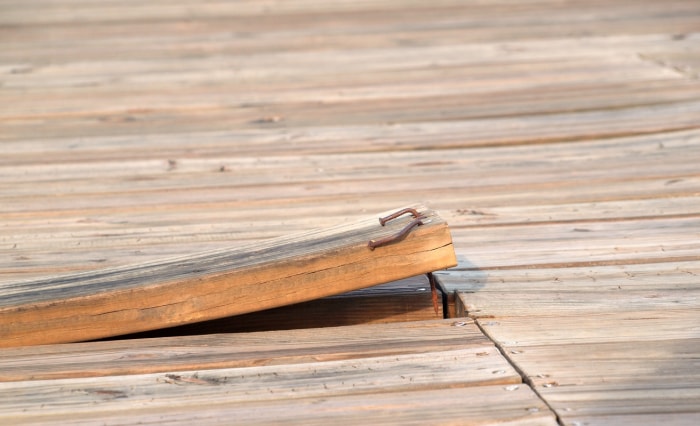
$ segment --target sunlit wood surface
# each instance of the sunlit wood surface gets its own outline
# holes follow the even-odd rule
[[[171,364],[159,359],[190,353],[168,340],[121,341],[113,356],[169,369],[111,370],[104,364],[89,374],[41,375],[40,371],[67,371],[115,342],[0,350],[2,375],[0,413],[4,423],[181,421],[225,422],[232,417],[252,423],[362,423],[519,422],[531,424],[696,424],[700,413],[700,327],[700,4],[696,0],[544,1],[264,1],[1,1],[0,17],[0,283],[130,264],[256,241],[349,222],[399,206],[423,201],[448,221],[461,265],[438,275],[459,313],[473,317],[457,328],[449,319],[433,335],[469,328],[464,346],[422,347],[424,338],[403,329],[429,323],[361,325],[336,330],[374,349],[352,355],[323,357],[329,335],[317,331],[319,349],[291,362],[286,344],[302,331],[248,335],[280,345],[275,370],[264,366],[200,363]],[[229,358],[246,348],[213,334],[199,337],[204,347],[220,340]],[[33,360],[27,373],[12,378],[3,372],[23,360]],[[401,339],[402,355],[385,359],[388,340]],[[225,378],[263,376],[268,394],[252,383]],[[372,374],[351,373],[347,357]],[[366,332],[365,327],[387,327],[393,335]],[[422,372],[419,386],[409,382],[413,372]],[[471,353],[472,338],[486,346]],[[485,370],[511,378],[481,377]]]

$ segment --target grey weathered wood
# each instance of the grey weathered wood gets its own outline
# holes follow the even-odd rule
[[[176,406],[134,409],[118,412],[102,412],[98,407],[107,405],[103,401],[119,399],[120,392],[97,393],[87,398],[101,403],[92,404],[91,412],[75,413],[64,411],[47,416],[22,414],[4,418],[16,424],[46,424],[55,421],[76,424],[98,424],[106,420],[113,420],[121,424],[139,424],[147,422],[179,424],[233,422],[274,425],[280,423],[302,425],[326,425],[330,421],[350,425],[359,422],[366,424],[392,425],[398,423],[409,425],[466,423],[492,425],[499,425],[511,423],[522,425],[553,426],[558,425],[555,418],[533,392],[525,387],[515,385],[466,388],[433,389],[412,392],[406,391],[371,394],[279,399],[246,403],[231,403],[230,394],[220,393],[221,388],[217,386],[208,397],[197,399],[197,406],[179,404],[182,399],[175,399]],[[178,394],[184,394],[181,386]],[[188,384],[186,389],[191,390],[192,386]],[[168,387],[179,387],[175,383]]]
[[[521,377],[471,321],[440,320],[397,324],[382,324],[319,329],[84,343],[0,349],[0,361],[5,368],[0,379],[0,421],[16,424],[41,424],[47,421],[68,421],[75,424],[102,422],[127,424],[154,421],[186,422],[201,419],[206,422],[231,418],[247,423],[270,423],[281,420],[306,424],[334,419],[350,422],[360,420],[372,423],[454,422],[499,423],[509,421],[525,424],[555,424],[554,416],[529,388],[521,384]]]
[[[109,268],[256,241],[357,220],[367,214],[426,199],[450,223],[460,266],[449,285],[471,292],[456,298],[502,346],[567,424],[697,424],[693,403],[698,378],[692,372],[673,386],[685,366],[694,367],[697,270],[683,267],[699,263],[699,124],[698,0],[592,2],[588,0],[476,2],[458,0],[418,1],[374,0],[361,1],[211,2],[38,2],[3,1],[0,21],[0,283]],[[322,423],[354,423],[355,409],[380,400],[406,414],[390,412],[390,421],[436,423],[472,402],[480,406],[465,418],[487,422],[511,404],[462,389],[393,395],[376,393],[336,403],[302,400],[335,410]],[[184,406],[167,419],[201,423],[264,412],[290,423],[298,400],[212,410],[197,418],[197,407]],[[574,386],[543,387],[545,369]],[[366,334],[368,353],[383,354]],[[274,354],[266,352],[264,361],[274,363]],[[422,399],[424,395],[439,395],[440,401]]]
[[[180,399],[183,404],[202,404],[219,394],[222,398],[221,402],[230,404],[307,397],[325,397],[348,394],[377,393],[486,385],[518,385],[521,379],[489,341],[484,346],[467,349],[426,353],[383,356],[346,360],[228,369],[202,370],[181,372],[176,370],[157,374],[0,383],[0,392],[3,402],[0,411],[0,418],[12,415],[21,406],[28,404],[39,408],[30,414],[35,416],[59,414],[67,404],[73,414],[95,411],[94,402],[113,392],[119,398],[108,398],[111,402],[98,408],[98,412],[127,410],[131,407],[146,406],[163,409],[175,405],[173,399]],[[344,378],[339,381],[333,377]]]
[[[527,375],[527,379],[565,422],[570,423],[584,422],[630,424],[641,423],[652,424],[663,418],[671,424],[686,424],[699,415],[697,384],[700,380],[694,361],[700,352],[700,336],[697,325],[699,308],[698,261],[549,269],[510,269],[491,271],[457,271],[439,276],[446,287],[460,291],[456,310],[476,318],[481,328],[498,344],[509,359]]]
[[[353,326],[249,333],[179,336],[152,339],[122,340],[34,346],[0,349],[0,364],[6,367],[0,371],[0,381],[13,381],[107,376],[175,371],[291,364],[395,355],[459,350],[488,345],[488,341],[471,322],[451,320],[434,320],[415,322],[359,325]]]

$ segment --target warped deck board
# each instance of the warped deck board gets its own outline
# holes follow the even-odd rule
[[[220,333],[247,332],[329,327],[363,324],[416,321],[448,318],[443,311],[442,293],[438,288],[433,296],[428,278],[425,274],[415,277],[301,303],[218,319],[124,336],[118,336],[114,338],[138,338]]]
[[[302,302],[425,273],[455,265],[456,261],[448,226],[436,213],[421,206],[415,206],[420,218],[400,217],[381,225],[377,219],[385,214],[355,223],[272,240],[245,247],[235,247],[143,264],[35,281],[23,282],[3,286],[0,291],[0,346],[12,346],[79,341],[149,330],[224,317]],[[407,236],[390,244],[372,249],[367,243],[400,234],[404,228],[411,231]]]

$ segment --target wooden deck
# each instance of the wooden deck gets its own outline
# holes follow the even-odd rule
[[[697,1],[409,1],[387,0],[194,2],[0,0],[0,284],[159,259],[346,223],[417,202],[425,202],[449,222],[460,266],[437,274],[459,318],[436,319],[428,298],[410,305],[402,297],[429,294],[413,285],[392,284],[401,296],[385,297],[383,324],[356,324],[369,305],[358,304],[352,322],[321,321],[330,311],[308,309],[314,324],[341,327],[231,333],[0,349],[0,424],[127,424],[143,422],[297,424],[665,424],[696,425],[700,420],[700,6]],[[259,316],[224,331],[244,329]],[[285,323],[285,313],[270,318]]]

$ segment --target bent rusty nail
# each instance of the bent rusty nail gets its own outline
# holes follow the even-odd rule
[[[378,247],[386,245],[394,242],[399,241],[406,237],[411,230],[415,227],[423,224],[422,217],[418,217],[408,224],[400,231],[396,234],[377,240],[369,240],[368,247],[372,250]]]
[[[414,218],[418,218],[422,216],[418,211],[412,208],[405,208],[390,215],[379,219],[381,226],[385,226],[388,221],[395,219],[405,214],[410,213]]]

